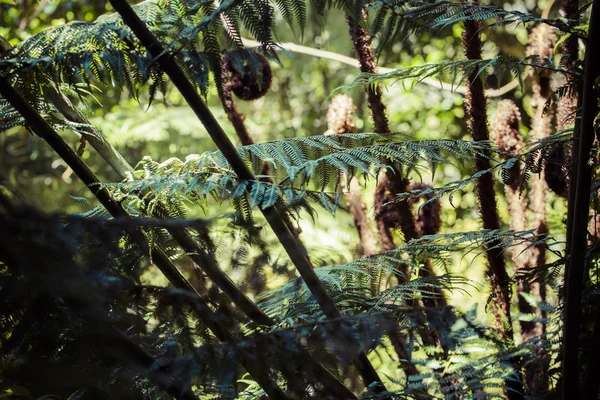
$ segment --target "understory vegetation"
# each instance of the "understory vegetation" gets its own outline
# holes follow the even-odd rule
[[[599,185],[600,3],[571,0],[484,2],[377,0],[180,0],[110,1],[0,0],[0,397],[8,399],[269,399],[597,399],[600,391],[600,312],[598,301]]]

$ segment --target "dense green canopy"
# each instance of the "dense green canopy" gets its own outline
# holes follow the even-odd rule
[[[597,301],[597,152],[593,141],[597,133],[599,60],[593,50],[599,39],[597,2],[581,7],[572,0],[494,4],[471,2],[276,0],[147,0],[131,6],[125,1],[0,1],[0,366],[0,397],[109,399],[204,398],[342,399],[351,398],[597,398],[595,355],[600,352]]]

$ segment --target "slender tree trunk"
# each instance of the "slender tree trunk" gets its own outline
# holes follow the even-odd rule
[[[593,3],[584,62],[584,78],[582,86],[580,123],[575,125],[578,138],[578,154],[573,153],[572,172],[576,171],[576,181],[571,180],[571,192],[574,202],[569,202],[569,214],[573,216],[569,221],[568,232],[570,236],[568,252],[564,327],[563,344],[563,399],[576,398],[580,394],[579,379],[581,368],[579,360],[581,321],[581,305],[584,277],[587,273],[586,246],[592,175],[592,170],[589,162],[594,138],[594,120],[598,113],[597,93],[594,89],[595,81],[600,74],[600,21],[600,13],[598,3]],[[597,375],[589,375],[584,387],[590,399],[597,397],[597,393],[590,393],[598,384],[592,381],[598,379]],[[597,360],[588,358],[586,367],[597,372]],[[588,355],[600,354],[598,343],[593,343]],[[597,335],[598,324],[594,326],[593,336]]]
[[[512,332],[510,312],[510,281],[503,256],[503,249],[497,246],[497,243],[491,243],[487,249],[488,266],[487,275],[490,280],[492,289],[494,311],[498,327],[504,334],[506,338],[512,340]],[[484,141],[489,140],[489,135],[487,123],[487,102],[479,70],[477,69],[467,76],[468,90],[465,101],[469,124],[474,141]],[[500,224],[496,201],[496,195],[494,187],[494,179],[492,174],[485,174],[477,181],[477,193],[479,201],[479,206],[484,228],[490,230],[500,229]],[[479,24],[473,20],[466,20],[463,36],[466,57],[470,60],[481,59],[481,53],[482,45],[479,32]],[[481,157],[475,157],[476,172],[490,169],[491,165],[488,159]]]

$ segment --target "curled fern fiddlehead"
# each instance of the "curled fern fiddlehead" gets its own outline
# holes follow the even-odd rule
[[[247,101],[254,101],[264,96],[270,89],[272,78],[272,70],[266,57],[259,53],[254,51],[245,52],[241,57],[234,55],[234,52],[229,52],[224,55],[223,63],[223,67],[225,71],[229,72],[228,81],[229,79],[229,88],[239,99]]]

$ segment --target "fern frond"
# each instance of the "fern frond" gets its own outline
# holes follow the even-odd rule
[[[238,149],[243,160],[259,174],[262,170],[263,163],[268,162],[273,173],[272,182],[264,182],[260,180],[249,182],[239,181],[220,152],[208,152],[198,155],[190,155],[184,161],[173,158],[160,164],[148,158],[144,159],[129,180],[122,183],[107,186],[127,197],[136,193],[149,191],[153,193],[154,201],[168,202],[169,196],[179,196],[195,202],[211,197],[235,201],[236,209],[249,211],[255,207],[267,208],[280,201],[306,209],[308,198],[313,200],[332,213],[338,208],[341,198],[340,171],[347,180],[360,175],[375,177],[378,171],[388,168],[392,165],[413,169],[428,168],[433,171],[438,165],[450,163],[451,159],[471,159],[475,156],[489,157],[490,143],[445,140],[429,141],[401,140],[405,137],[400,134],[337,134],[288,139],[245,146]]]
[[[117,14],[106,14],[91,22],[73,21],[61,26],[49,28],[24,41],[0,58],[0,75],[5,76],[11,75],[14,84],[30,102],[43,97],[42,87],[48,83],[75,85],[81,83],[90,84],[92,80],[108,85],[113,84],[120,88],[127,89],[135,98],[143,85],[149,82],[150,102],[158,91],[164,91],[165,79],[161,69]],[[236,47],[241,48],[240,23],[251,32],[262,45],[265,52],[276,58],[271,34],[273,10],[266,0],[255,2],[223,1],[217,8],[211,1],[158,1],[148,0],[134,6],[136,12],[182,68],[190,80],[206,95],[211,73],[216,79],[220,79],[220,61],[222,49],[219,38],[224,30],[221,17],[228,22],[227,31]]]
[[[505,55],[499,55],[490,59],[461,60],[449,61],[433,64],[425,64],[403,69],[398,69],[387,73],[377,74],[362,73],[357,76],[350,85],[338,87],[332,92],[331,96],[343,90],[353,90],[372,86],[382,82],[389,81],[397,82],[407,80],[413,80],[417,83],[426,78],[433,78],[452,82],[452,86],[458,86],[462,84],[466,77],[475,72],[482,76],[487,69],[494,69],[495,73],[501,76],[509,74],[519,78],[524,70],[531,67],[571,75],[575,73],[549,63],[545,60],[541,60],[536,56],[523,58]]]
[[[585,38],[586,34],[576,27],[572,26],[574,21],[566,21],[562,19],[552,19],[537,17],[515,10],[507,10],[498,6],[490,5],[483,5],[476,2],[467,2],[459,3],[448,1],[438,1],[434,2],[399,0],[380,0],[371,2],[367,10],[375,14],[372,26],[372,34],[380,36],[380,43],[378,47],[378,52],[394,43],[403,40],[411,34],[419,34],[425,31],[434,30],[436,33],[454,24],[470,20],[483,21],[494,20],[487,25],[494,26],[509,24],[523,24],[532,23],[548,25],[580,38]]]
[[[554,243],[545,235],[536,234],[533,230],[518,232],[510,230],[502,231],[498,230],[492,231],[482,230],[478,231],[424,236],[410,241],[403,247],[365,258],[358,259],[344,265],[317,268],[315,271],[341,308],[369,310],[388,310],[408,305],[416,297],[432,297],[436,295],[435,288],[443,287],[448,290],[458,290],[469,284],[468,280],[454,275],[430,276],[410,280],[410,276],[406,276],[406,281],[373,297],[371,289],[372,281],[379,278],[381,274],[387,276],[403,274],[404,266],[409,265],[412,270],[409,274],[418,276],[417,271],[423,267],[423,262],[428,259],[442,262],[449,260],[451,255],[456,252],[468,252],[481,249],[491,244],[503,248],[522,246],[526,248],[536,246],[552,247]],[[259,306],[270,315],[285,315],[293,321],[318,311],[318,305],[300,278],[279,288],[263,294],[259,298]]]

